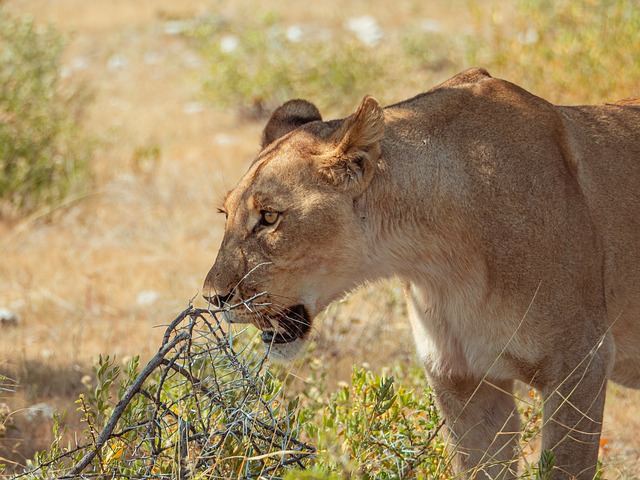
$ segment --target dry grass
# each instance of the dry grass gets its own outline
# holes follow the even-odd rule
[[[11,12],[33,15],[39,22],[51,22],[70,35],[65,62],[72,76],[87,83],[95,94],[87,125],[101,142],[94,161],[95,180],[89,196],[74,200],[47,217],[35,216],[13,224],[0,223],[0,306],[14,309],[23,321],[16,327],[0,326],[0,372],[21,380],[16,393],[0,395],[16,413],[13,437],[31,439],[18,445],[18,454],[10,452],[16,444],[0,438],[0,456],[30,456],[35,448],[46,447],[48,422],[27,422],[19,410],[42,401],[73,414],[73,400],[84,387],[81,381],[100,352],[123,358],[139,353],[145,361],[159,345],[163,330],[156,325],[159,319],[173,318],[196,295],[215,257],[224,225],[214,212],[222,197],[241,175],[257,150],[261,126],[200,102],[203,61],[185,38],[165,32],[166,22],[190,18],[211,11],[231,18],[255,10],[256,1],[219,2],[202,0],[180,3],[169,0],[115,0],[108,2],[77,0],[10,0],[3,3]],[[318,348],[329,349],[337,368],[335,381],[348,378],[354,358],[381,367],[387,361],[410,358],[414,346],[397,305],[378,306],[371,298],[371,290],[365,290],[331,311],[318,338]],[[386,31],[396,32],[404,25],[428,19],[437,19],[445,33],[456,34],[473,26],[466,0],[432,1],[427,12],[417,0],[337,2],[294,2],[283,9],[277,0],[262,0],[260,10],[276,10],[284,23],[308,24],[314,22],[341,29],[346,18],[372,14]],[[637,415],[639,393],[612,388],[605,423],[607,458],[625,458],[619,470],[632,479],[629,469],[638,467],[640,422]],[[370,319],[386,319],[371,329]],[[371,351],[373,338],[384,346]],[[78,418],[70,415],[71,429]],[[355,105],[345,105],[343,115]],[[424,89],[436,82],[430,78]],[[499,3],[486,0],[481,5]]]

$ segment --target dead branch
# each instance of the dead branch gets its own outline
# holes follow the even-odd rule
[[[116,406],[112,415],[98,438],[94,447],[86,453],[84,457],[73,468],[69,470],[68,474],[59,478],[73,478],[82,472],[91,462],[109,439],[125,409],[136,393],[138,393],[144,382],[156,369],[162,362],[165,356],[179,343],[189,338],[189,335],[185,332],[181,332],[172,340],[164,344],[127,390]]]

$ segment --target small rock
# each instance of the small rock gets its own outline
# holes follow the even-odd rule
[[[346,28],[354,33],[363,44],[372,47],[379,43],[383,37],[383,32],[375,18],[371,16],[364,16],[350,19],[346,23]]]
[[[70,64],[63,66],[60,71],[60,76],[63,78],[68,78],[72,76],[76,72],[86,70],[89,66],[89,61],[84,57],[75,57]]]
[[[78,57],[73,58],[71,62],[71,67],[73,70],[80,71],[85,70],[89,68],[90,64],[89,60],[85,57],[81,56],[76,56]]]
[[[202,58],[196,54],[192,52],[187,52],[182,55],[181,59],[183,65],[190,69],[195,69],[200,68],[203,64]]]
[[[303,31],[301,27],[297,25],[291,25],[293,26],[289,26],[286,30],[286,37],[289,41],[294,43],[298,43],[302,40],[303,36]]]
[[[117,54],[112,56],[108,59],[107,66],[108,70],[119,70],[128,67],[129,63],[128,58],[123,55]]]
[[[221,52],[229,54],[237,50],[240,44],[238,37],[234,35],[226,35],[221,38],[219,44]]]
[[[16,326],[21,322],[17,314],[11,310],[4,308],[0,308],[0,325],[5,326]]]
[[[143,60],[145,64],[150,65],[157,65],[161,63],[164,59],[162,55],[158,52],[154,51],[148,51],[144,53]]]
[[[187,114],[188,115],[192,115],[200,113],[204,111],[205,109],[205,105],[201,102],[193,101],[186,103],[183,107],[183,113]]]
[[[441,23],[437,20],[433,19],[425,19],[420,23],[420,27],[424,32],[431,33],[438,33],[442,32],[442,27]]]
[[[151,290],[139,292],[136,299],[136,303],[140,306],[148,306],[153,304],[159,300],[161,296],[159,292]]]
[[[529,45],[537,43],[539,39],[539,35],[536,29],[531,27],[527,30],[518,34],[517,37],[518,42],[524,45]]]
[[[169,21],[165,23],[163,29],[165,34],[173,36],[180,35],[182,34],[190,28],[191,24],[188,20],[172,20],[174,21]]]

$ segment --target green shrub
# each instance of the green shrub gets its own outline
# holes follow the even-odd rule
[[[60,66],[63,43],[59,34],[51,28],[40,29],[31,21],[13,17],[0,8],[0,214],[9,215],[29,213],[43,206],[54,205],[79,185],[79,181],[85,177],[89,153],[88,143],[83,137],[79,123],[86,97],[82,89],[63,85],[60,76]]]
[[[264,352],[254,328],[246,329],[231,338],[216,312],[189,308],[169,325],[157,355],[142,369],[136,356],[122,369],[110,357],[100,357],[95,368],[95,384],[76,401],[87,427],[76,445],[64,442],[63,416],[55,418],[53,446],[26,464],[30,470],[19,476],[35,480],[79,474],[92,477],[159,479],[163,478],[252,479],[378,480],[451,478],[450,459],[438,431],[443,426],[421,368],[417,366],[397,367],[382,376],[361,367],[354,367],[349,384],[343,384],[331,393],[327,392],[328,369],[321,359],[309,356],[305,363],[311,370],[302,390],[293,389],[290,372],[281,368],[264,369]],[[525,402],[523,448],[527,448],[532,436],[539,434],[539,399],[534,395],[531,402]],[[548,479],[553,471],[555,458],[551,452],[544,452],[538,465],[526,464],[522,479]],[[10,473],[0,464],[0,475]]]
[[[136,356],[123,370],[110,357],[100,357],[95,370],[95,384],[76,401],[86,426],[83,437],[77,445],[65,444],[61,418],[56,418],[53,443],[49,451],[40,453],[28,466],[27,478],[44,479],[63,474],[139,478],[171,478],[278,479],[290,474],[289,478],[329,478],[349,472],[353,479],[429,478],[446,470],[442,441],[435,439],[440,423],[429,391],[423,392],[423,375],[414,369],[408,374],[399,368],[394,371],[395,377],[377,375],[360,368],[354,368],[351,385],[342,387],[331,395],[326,395],[326,372],[316,370],[301,392],[294,391],[275,373],[264,369],[264,356],[260,356],[259,336],[245,333],[231,339],[214,313],[189,308],[169,326],[158,354],[142,369]]]
[[[285,26],[273,14],[265,14],[260,21],[245,21],[229,24],[213,21],[201,25],[192,32],[208,65],[208,70],[204,86],[205,94],[213,102],[226,107],[236,107],[260,116],[290,98],[307,98],[317,103],[321,110],[344,107],[345,103],[356,104],[366,93],[375,94],[380,101],[393,100],[392,85],[407,72],[403,64],[396,62],[396,56],[382,46],[371,48],[360,42],[348,32],[331,32],[331,36],[321,34],[309,35],[298,41],[287,39]]]
[[[441,423],[430,391],[425,388],[426,384],[421,369],[415,367],[408,372],[397,366],[394,376],[381,376],[359,367],[354,367],[350,385],[344,385],[327,398],[317,386],[323,382],[311,381],[312,387],[303,392],[301,403],[305,406],[298,417],[318,450],[318,455],[311,467],[303,476],[298,472],[285,478],[309,478],[322,479],[347,478],[372,480],[397,479],[420,479],[439,478],[448,471],[448,463],[442,440],[437,436]]]
[[[106,476],[110,478],[178,478],[237,479],[280,478],[288,469],[303,467],[315,453],[314,447],[297,439],[302,432],[297,400],[286,399],[282,393],[283,385],[274,375],[264,369],[264,351],[259,349],[251,335],[240,335],[239,339],[229,337],[221,320],[209,311],[189,308],[168,327],[160,351],[141,369],[137,356],[122,369],[110,357],[100,357],[95,370],[95,384],[76,401],[86,427],[77,445],[65,444],[60,419],[56,419],[53,445],[28,464],[27,479],[46,479],[66,475]]]

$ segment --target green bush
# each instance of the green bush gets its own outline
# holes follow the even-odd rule
[[[85,178],[88,159],[90,153],[88,143],[81,133],[80,118],[87,98],[82,89],[64,85],[60,77],[60,66],[63,43],[59,34],[51,28],[40,29],[31,21],[13,17],[0,8],[0,214],[11,215],[29,213],[43,206],[55,205],[75,188],[79,186],[79,181]]]
[[[304,474],[327,479],[348,472],[354,479],[428,478],[445,470],[447,465],[442,443],[436,436],[440,424],[430,393],[422,391],[423,375],[414,370],[407,375],[400,368],[393,371],[397,378],[375,375],[362,369],[354,369],[351,385],[342,387],[332,395],[326,395],[326,372],[316,369],[300,393],[295,390],[277,372],[264,369],[264,356],[259,356],[259,335],[245,334],[230,338],[219,318],[206,310],[188,309],[169,326],[159,351],[144,368],[140,368],[137,356],[122,370],[110,357],[100,357],[95,370],[95,384],[76,401],[86,426],[83,437],[76,445],[65,443],[61,417],[55,420],[53,445],[28,464],[27,478],[39,479],[78,474],[152,479],[157,478],[190,478],[259,479],[299,478]]]
[[[228,409],[215,408],[203,411],[202,404],[195,403],[183,381],[162,383],[163,372],[150,376],[148,390],[128,405],[120,421],[121,427],[114,433],[88,468],[89,472],[149,479],[185,475],[195,478],[249,478],[324,479],[343,478],[347,473],[351,479],[428,479],[446,473],[448,465],[442,441],[436,436],[440,423],[430,392],[413,391],[414,383],[425,381],[417,369],[408,375],[397,369],[401,383],[390,377],[380,376],[361,368],[354,368],[351,384],[343,386],[329,396],[317,395],[324,390],[324,381],[311,383],[298,395],[288,393],[282,383],[268,373],[255,378],[250,389],[225,390],[224,395]],[[94,446],[114,409],[112,394],[117,379],[120,385],[117,391],[120,399],[139,373],[136,356],[123,372],[107,357],[101,357],[95,371],[97,385],[81,396],[77,403],[87,427],[84,432],[85,446],[78,450],[62,441],[61,418],[57,418],[54,427],[55,440],[50,450],[39,454],[28,466],[33,469],[26,478],[38,479],[61,475],[82,458],[83,454]],[[276,459],[289,450],[272,439],[261,437],[258,424],[261,419],[271,418],[271,424],[289,433],[290,441],[307,436],[306,441],[318,446],[318,451],[293,469],[282,464],[272,468],[258,459],[272,454]],[[185,457],[189,465],[180,462],[179,448],[182,431],[180,425],[193,425],[190,442],[199,446],[195,449],[189,445]],[[245,372],[210,364],[202,368],[218,370],[214,375],[236,383]],[[162,422],[148,422],[154,410],[171,404],[170,413]],[[158,433],[149,438],[149,427],[158,428]],[[249,420],[239,421],[238,412]],[[270,443],[271,450],[259,450]],[[205,442],[198,441],[199,436],[207,438]],[[206,426],[199,424],[206,418]]]
[[[439,478],[448,471],[448,461],[441,438],[437,436],[441,423],[430,390],[426,389],[426,384],[421,369],[415,367],[408,372],[399,367],[395,369],[395,376],[381,376],[359,367],[354,367],[350,385],[343,385],[327,398],[317,387],[323,382],[311,381],[312,386],[303,392],[301,402],[304,406],[299,416],[299,420],[318,449],[318,455],[311,468],[302,475],[299,471],[288,475],[291,480],[301,478],[328,479],[347,478],[369,480]]]
[[[287,38],[285,26],[273,14],[266,14],[258,21],[244,21],[228,24],[213,20],[193,29],[192,38],[196,39],[208,66],[204,89],[206,96],[213,102],[221,106],[239,108],[258,116],[263,115],[279,104],[291,98],[308,98],[317,103],[321,110],[343,107],[345,103],[355,104],[367,93],[375,94],[380,101],[392,100],[392,84],[407,71],[383,45],[373,48],[364,45],[348,32],[332,32],[331,37],[320,33],[295,41]]]
[[[288,370],[280,368],[264,369],[265,356],[254,328],[246,329],[231,337],[217,313],[190,307],[169,325],[158,353],[142,369],[137,356],[122,369],[110,357],[100,357],[96,366],[94,385],[76,401],[87,428],[74,445],[64,441],[63,416],[55,418],[53,443],[49,451],[39,453],[21,476],[33,480],[76,475],[153,480],[163,478],[252,479],[378,480],[450,478],[450,460],[439,432],[442,424],[421,368],[417,366],[396,367],[385,375],[375,374],[362,367],[354,367],[349,385],[344,383],[331,393],[327,392],[328,369],[320,358],[308,357],[305,363],[311,370],[302,389],[297,389]],[[552,452],[545,452],[538,466],[527,464],[523,478],[545,480],[552,473],[554,458]],[[539,431],[538,406],[535,397],[525,414],[523,448]],[[12,473],[0,464],[0,475]]]

